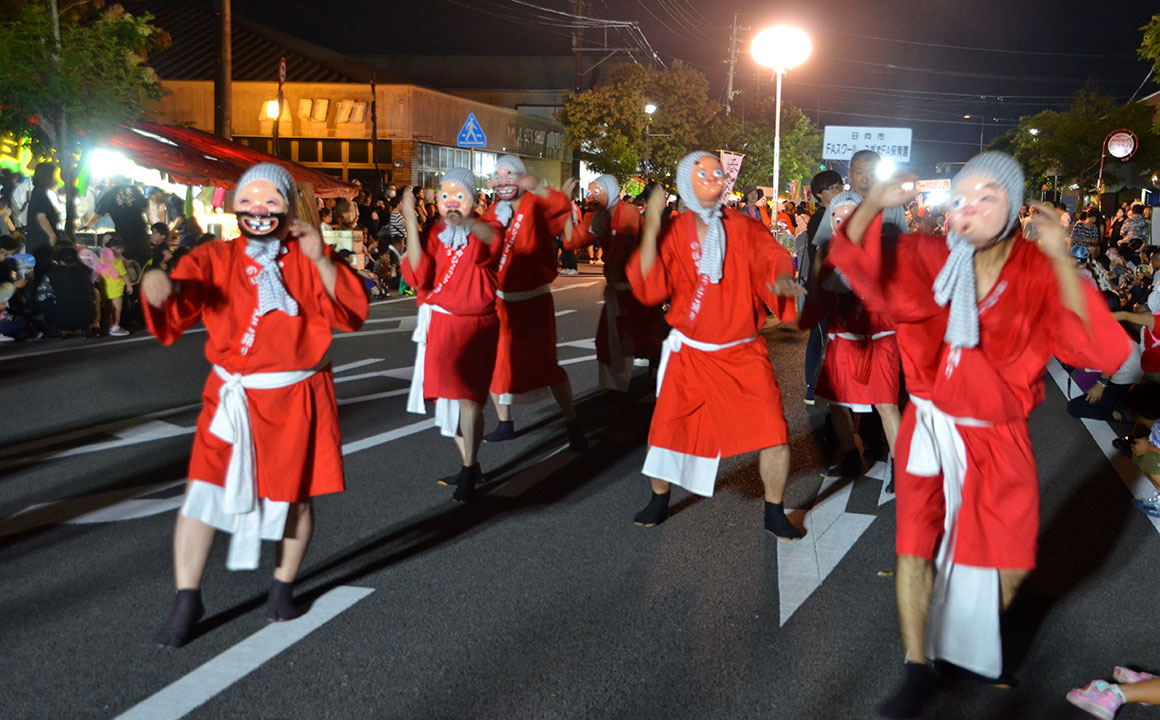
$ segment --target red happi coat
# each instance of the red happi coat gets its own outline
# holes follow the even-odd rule
[[[1037,472],[1027,426],[1028,415],[1044,398],[1042,374],[1052,355],[1068,364],[1113,374],[1128,356],[1129,341],[1094,288],[1080,281],[1086,306],[1087,324],[1063,305],[1053,263],[1030,241],[1018,234],[995,286],[979,304],[980,343],[973,349],[953,349],[943,341],[949,310],[935,304],[932,287],[949,254],[944,236],[913,234],[884,239],[879,218],[868,229],[861,245],[854,245],[841,230],[834,235],[829,257],[870,309],[884,313],[895,325],[908,390],[953,417],[982,422],[957,426],[966,449],[967,465],[954,561],[961,564],[988,567],[1031,569],[1035,565],[1038,512]],[[916,420],[913,404],[904,414],[896,447],[897,507],[897,552],[931,558],[941,536],[944,511],[941,478],[917,477],[906,472]]]
[[[617,319],[618,339],[622,351],[628,356],[656,361],[659,357],[664,336],[663,317],[659,307],[644,306],[632,293],[627,280],[626,267],[630,257],[639,245],[642,226],[641,214],[635,207],[624,202],[619,202],[612,213],[610,226],[599,238],[591,229],[595,213],[588,213],[574,229],[571,241],[564,244],[567,249],[579,249],[599,242],[603,250],[603,271],[608,287],[605,293],[615,293],[619,312]],[[608,365],[613,362],[607,312],[600,315],[596,338],[597,359],[601,364]]]
[[[758,333],[766,320],[765,305],[773,309],[784,323],[795,318],[795,301],[775,295],[768,287],[782,274],[794,275],[793,257],[758,222],[737,211],[726,208],[723,219],[726,241],[722,280],[715,285],[698,272],[700,250],[695,213],[687,211],[671,222],[658,240],[658,258],[646,276],[641,273],[639,249],[633,253],[625,271],[636,297],[645,305],[657,305],[671,298],[671,307],[666,319],[670,326],[692,340],[720,345],[752,337],[748,342],[714,352],[704,352],[687,347],[671,354],[650,427],[649,446],[707,458],[733,455],[786,443],[788,438],[781,396],[764,338]]]
[[[299,305],[299,314],[291,317],[278,309],[258,318],[256,276],[261,267],[245,254],[246,240],[241,238],[228,242],[213,242],[195,248],[171,273],[176,288],[160,309],[144,304],[147,328],[165,345],[169,345],[199,319],[207,329],[206,355],[210,362],[234,374],[320,369],[305,381],[281,389],[246,390],[253,433],[258,496],[275,501],[300,502],[310,497],[344,490],[340,430],[331,369],[327,354],[334,330],[354,331],[360,328],[368,313],[368,302],[360,281],[345,263],[327,251],[338,270],[334,299],[326,292],[315,266],[303,254],[297,241],[286,242],[279,262],[285,287]],[[189,478],[223,486],[232,446],[209,432],[223,381],[215,371],[210,373],[203,392],[203,403],[190,461]]]
[[[516,395],[558,385],[566,381],[567,375],[557,362],[555,312],[550,291],[522,301],[501,299],[497,303],[500,331],[495,368],[490,388],[492,393]],[[530,192],[524,192],[515,204],[511,221],[504,234],[497,268],[499,292],[505,295],[534,291],[550,284],[557,276],[555,237],[562,234],[572,208],[570,200],[561,192],[549,189],[547,199]],[[489,221],[496,222],[494,204],[484,217]]]
[[[423,295],[424,302],[447,311],[432,313],[424,365],[424,397],[485,401],[494,366],[499,329],[499,322],[496,313],[496,271],[503,228],[494,221],[489,223],[496,237],[489,245],[470,233],[467,245],[456,251],[444,246],[437,236],[446,225],[441,221],[428,231],[423,241],[423,251],[418,269],[406,259],[401,264],[405,281]]]

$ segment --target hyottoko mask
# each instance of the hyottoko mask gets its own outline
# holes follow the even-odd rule
[[[593,182],[588,185],[588,193],[585,199],[585,203],[590,209],[597,210],[601,210],[605,208],[609,205],[610,199],[603,187],[598,182]]]
[[[519,181],[521,177],[520,174],[503,165],[498,165],[491,179],[490,183],[498,201],[510,201],[515,199],[520,193]]]
[[[691,183],[693,192],[698,202],[705,208],[711,208],[717,206],[720,202],[725,184],[724,172],[719,160],[715,156],[705,155],[698,159],[693,165],[691,172]]]
[[[854,212],[857,206],[853,204],[843,204],[843,205],[832,207],[830,215],[831,229],[835,233],[840,229]]]
[[[257,178],[238,189],[234,198],[234,207],[239,229],[246,237],[260,239],[284,236],[287,229],[288,205],[287,200],[272,181]]]
[[[1010,206],[1005,189],[995,181],[985,176],[972,176],[958,180],[952,195],[946,223],[948,228],[978,248],[987,247],[1001,237],[1008,224],[1010,213]]]
[[[472,216],[474,204],[473,194],[456,182],[450,181],[444,181],[440,186],[436,194],[436,205],[441,218],[450,224],[459,225]]]

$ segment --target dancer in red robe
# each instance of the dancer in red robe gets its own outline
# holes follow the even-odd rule
[[[598,243],[602,246],[605,281],[604,304],[597,329],[596,342],[600,386],[605,389],[623,392],[628,391],[634,358],[647,360],[652,367],[659,361],[664,336],[662,314],[658,307],[647,307],[635,298],[624,270],[629,258],[639,245],[642,221],[639,211],[632,205],[620,201],[619,186],[613,175],[600,175],[590,185],[586,201],[589,211],[577,227],[570,223],[566,226],[564,248],[574,250]]]
[[[898,402],[900,387],[900,362],[894,327],[884,315],[871,311],[849,290],[841,274],[825,259],[817,278],[817,290],[814,294],[814,305],[823,307],[826,311],[824,360],[815,394],[830,404],[831,418],[842,453],[841,459],[822,474],[828,477],[861,477],[864,465],[855,440],[853,413],[865,414],[877,411],[880,416],[889,451],[891,474],[886,487],[888,492],[894,492],[893,469],[894,446],[900,421]],[[862,200],[862,196],[854,191],[846,191],[834,197],[827,209],[830,233],[823,233],[827,238],[845,222]]]
[[[1042,374],[1052,354],[1068,364],[1114,373],[1129,353],[1129,340],[1110,315],[1101,296],[1079,277],[1067,252],[1067,235],[1057,223],[1045,221],[1038,231],[1039,244],[1022,238],[1017,222],[1024,189],[1023,173],[1014,159],[1001,153],[985,153],[968,162],[953,181],[948,237],[918,234],[891,238],[881,231],[883,209],[901,206],[913,195],[913,181],[896,180],[876,185],[831,243],[830,259],[871,309],[885,313],[895,325],[911,401],[902,420],[897,445],[897,592],[903,642],[906,651],[905,682],[880,710],[886,717],[915,718],[935,690],[929,660],[943,659],[990,678],[1003,673],[999,616],[1035,564],[1038,523],[1038,481],[1026,418],[1044,396]]]
[[[328,350],[333,330],[356,331],[367,317],[368,303],[360,282],[345,263],[336,262],[316,229],[293,217],[297,190],[289,173],[279,165],[265,164],[253,167],[239,180],[234,202],[243,238],[199,246],[174,269],[171,278],[157,269],[146,274],[141,283],[148,329],[167,346],[199,319],[207,329],[206,355],[214,367],[207,381],[191,458],[185,499],[177,519],[174,542],[177,595],[172,614],[155,639],[160,646],[181,647],[204,610],[199,587],[216,528],[232,533],[227,566],[233,570],[258,568],[261,539],[278,541],[278,561],[268,598],[267,618],[282,621],[299,615],[292,601],[292,586],[313,531],[312,497],[344,490],[339,422]]]
[[[484,216],[489,222],[496,221],[505,228],[498,268],[497,312],[500,323],[498,354],[490,389],[500,422],[496,430],[484,437],[487,442],[500,442],[515,438],[510,406],[514,403],[535,402],[550,391],[565,415],[570,448],[577,453],[586,449],[587,443],[574,407],[571,387],[567,374],[557,361],[555,312],[550,285],[557,275],[555,238],[563,234],[572,206],[567,193],[540,186],[518,157],[507,155],[500,157],[491,182],[497,200]]]
[[[803,535],[784,515],[783,496],[790,465],[787,429],[780,392],[760,329],[765,321],[765,307],[773,308],[783,322],[792,321],[801,287],[795,282],[793,260],[760,223],[732,209],[722,209],[724,173],[717,157],[699,150],[684,157],[677,166],[676,183],[687,210],[672,222],[658,241],[666,194],[658,188],[650,194],[641,244],[630,260],[626,272],[637,298],[646,305],[657,305],[669,298],[672,306],[666,318],[672,329],[664,344],[658,375],[658,397],[649,433],[649,448],[643,471],[651,479],[652,495],[647,506],[633,519],[639,526],[652,527],[667,518],[671,483],[706,497],[713,493],[720,458],[760,449],[760,472],[765,491],[765,529],[782,539],[795,540]]]
[[[496,274],[503,228],[496,222],[477,219],[474,213],[475,181],[472,171],[455,167],[444,174],[435,201],[441,218],[421,240],[413,196],[405,192],[402,208],[407,235],[406,259],[402,264],[403,278],[422,295],[429,329],[424,332],[426,348],[423,370],[423,398],[436,400],[435,421],[444,436],[455,438],[463,462],[453,499],[462,503],[472,499],[476,485],[483,480],[477,457],[483,430],[482,410],[492,377],[499,335],[499,322],[496,312]]]

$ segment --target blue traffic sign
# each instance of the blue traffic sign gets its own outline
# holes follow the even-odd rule
[[[462,147],[486,147],[487,142],[487,138],[473,112],[469,114],[457,137],[457,146]]]

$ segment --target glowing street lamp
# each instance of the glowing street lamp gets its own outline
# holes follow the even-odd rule
[[[657,106],[653,103],[649,102],[644,106],[644,110],[647,116],[646,121],[645,146],[643,163],[645,170],[646,181],[651,181],[650,150],[650,140],[653,135],[650,131],[651,125],[651,118],[657,109]],[[657,137],[666,136],[668,134],[658,134]]]
[[[1038,136],[1040,132],[1038,128],[1029,128],[1029,133],[1033,136]]]
[[[758,64],[773,70],[776,77],[776,107],[773,176],[774,216],[780,211],[780,197],[779,182],[781,105],[782,83],[785,73],[804,62],[812,52],[812,43],[808,35],[801,29],[787,25],[775,25],[759,32],[753,39],[751,45],[751,55]]]

